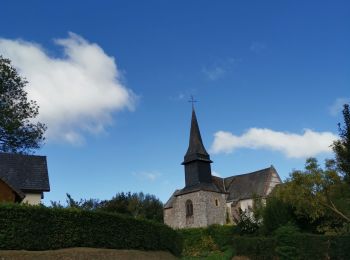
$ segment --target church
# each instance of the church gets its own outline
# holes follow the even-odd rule
[[[222,225],[232,223],[239,221],[239,210],[248,211],[253,207],[254,198],[259,197],[265,199],[275,186],[282,182],[276,170],[273,166],[253,172],[222,178],[212,175],[211,170],[211,163],[213,163],[203,144],[194,108],[192,108],[192,113],[189,145],[183,162],[185,173],[185,187],[174,192],[164,206],[164,223],[173,228],[182,228],[205,227],[214,224],[218,224]]]

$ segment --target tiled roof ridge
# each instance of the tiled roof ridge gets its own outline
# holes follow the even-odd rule
[[[269,169],[274,168],[272,164],[270,167],[265,168],[251,172],[246,173],[242,174],[234,175],[228,177],[224,177],[223,179],[227,179],[237,177],[241,177],[239,176],[254,174],[262,171],[271,170]]]
[[[28,154],[15,153],[5,152],[0,152],[0,154],[2,154],[11,156],[15,156],[28,157],[28,156],[33,157],[48,157],[44,155]]]

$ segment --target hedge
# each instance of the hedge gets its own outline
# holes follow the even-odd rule
[[[75,247],[86,247],[120,249],[161,250],[166,250],[176,255],[180,254],[182,250],[182,243],[181,238],[177,232],[162,224],[145,220],[141,220],[110,213],[100,212],[85,211],[73,209],[54,209],[41,206],[32,206],[13,204],[2,204],[0,207],[0,249],[15,250],[45,250]]]
[[[238,236],[233,238],[233,246],[237,255],[242,255],[250,257],[252,259],[332,259],[350,259],[350,236],[313,235],[313,234],[300,233],[292,236],[289,238],[294,242],[286,244],[282,243],[275,237],[260,237]]]
[[[183,242],[183,249],[182,256],[187,257],[206,257],[214,253],[221,254],[226,251],[230,248],[232,248],[233,227],[231,226],[212,225],[206,228],[196,228],[182,229],[178,231],[182,238]]]

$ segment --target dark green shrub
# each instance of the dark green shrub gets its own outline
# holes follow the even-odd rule
[[[350,236],[339,236],[317,235],[311,234],[286,232],[282,230],[281,232],[289,235],[280,235],[273,237],[256,237],[240,236],[234,237],[233,244],[234,249],[237,255],[249,256],[252,259],[303,259],[307,260],[312,259],[336,259],[343,260],[350,259]],[[282,238],[282,242],[277,240]]]
[[[249,213],[251,212],[242,211],[240,208],[240,218],[239,223],[235,226],[234,231],[235,234],[246,235],[250,235],[254,234],[256,235],[259,231],[260,226],[258,222],[254,219],[254,216]]]
[[[144,220],[139,220],[111,213],[84,211],[76,209],[52,209],[41,206],[31,206],[11,204],[0,205],[0,249],[35,250],[44,250],[75,247],[86,247],[128,249],[155,250],[167,250],[176,255],[180,254],[182,250],[182,246],[181,239],[177,232],[162,224]]]
[[[327,241],[327,245],[329,245],[330,249],[329,253],[330,259],[342,259],[340,260],[350,259],[350,235],[345,235],[347,236],[329,236],[329,240]]]
[[[233,237],[233,226],[223,225],[212,225],[208,227],[206,231],[208,235],[210,235],[218,246],[222,249],[228,246],[231,246]]]
[[[198,228],[184,229],[177,231],[180,233],[183,240],[183,251],[182,255],[186,257],[209,257],[215,255],[221,256],[231,253],[230,249],[232,246],[232,235],[233,227],[231,226],[212,225],[207,228]]]
[[[239,236],[235,236],[233,240],[233,246],[234,250],[236,253],[236,255],[247,256],[251,258],[252,259],[272,259],[276,256],[274,252],[276,247],[276,242],[274,238],[270,237],[259,237]]]
[[[299,233],[299,231],[297,227],[290,223],[287,224],[287,225],[279,227],[274,233],[275,239],[277,243],[275,250],[276,253],[281,260],[288,260],[297,259],[298,253],[295,237],[295,235]]]
[[[289,222],[293,222],[295,221],[295,217],[291,205],[290,205],[275,197],[272,196],[268,198],[266,202],[266,206],[263,212],[263,227],[265,231],[269,234],[270,234],[279,227],[284,225],[288,223]]]

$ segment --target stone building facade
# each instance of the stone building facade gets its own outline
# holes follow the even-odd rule
[[[211,175],[211,162],[210,157],[205,148],[202,141],[195,111],[193,108],[192,113],[189,147],[184,157],[183,163],[185,170],[185,187],[175,191],[167,202],[164,207],[164,223],[174,228],[181,228],[204,227],[214,224],[238,223],[239,219],[239,210],[250,211],[253,206],[254,197],[258,197],[265,199],[275,186],[282,182],[274,166],[250,173],[232,176],[225,178],[216,177]]]

